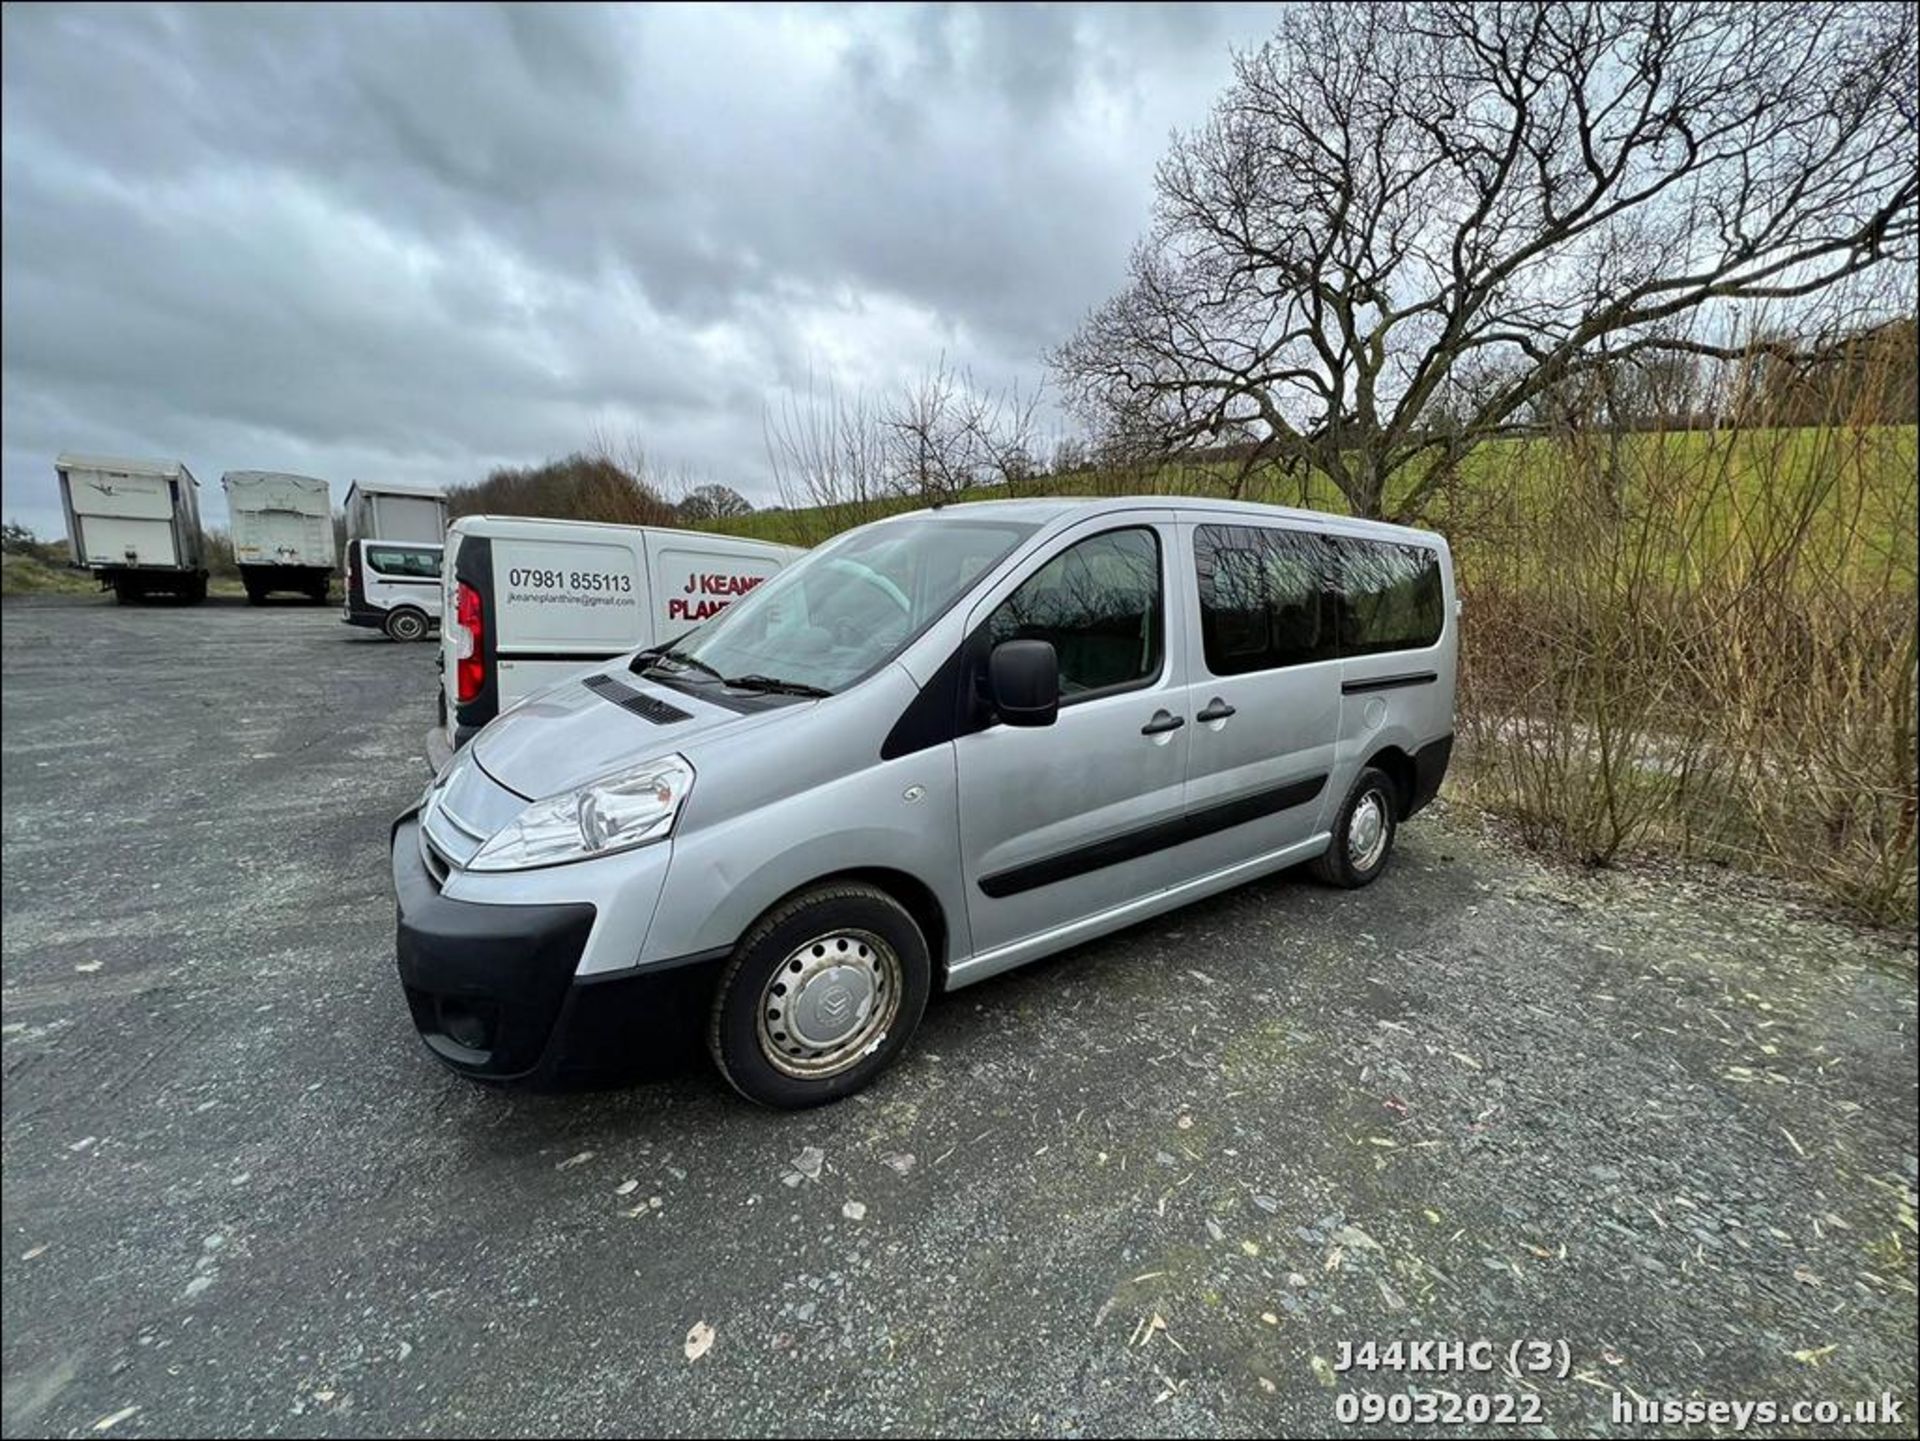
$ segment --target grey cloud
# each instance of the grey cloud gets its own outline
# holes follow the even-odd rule
[[[887,385],[946,360],[993,384],[1039,379],[1039,353],[1119,281],[1125,253],[1145,221],[1151,173],[1170,126],[1196,123],[1229,71],[1229,46],[1257,42],[1273,15],[1232,7],[823,9],[539,7],[7,7],[4,13],[4,337],[4,509],[47,532],[59,529],[50,459],[61,448],[181,457],[209,482],[226,468],[285,465],[336,479],[375,473],[454,483],[583,445],[595,429],[639,437],[655,459],[729,480],[767,500],[761,415],[810,384]]]

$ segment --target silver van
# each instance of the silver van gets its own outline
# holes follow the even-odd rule
[[[907,514],[861,527],[819,547],[679,640],[620,658],[513,705],[452,759],[391,833],[399,970],[415,1024],[436,1056],[472,1077],[552,1081],[642,1059],[702,1035],[724,1078],[750,1099],[785,1108],[820,1104],[860,1089],[904,1050],[934,989],[949,990],[1300,862],[1335,886],[1365,887],[1387,867],[1397,826],[1434,797],[1450,757],[1457,640],[1451,556],[1442,538],[1422,531],[1265,506],[1167,498],[998,501]]]

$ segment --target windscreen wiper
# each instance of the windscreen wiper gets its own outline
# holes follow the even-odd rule
[[[807,683],[785,680],[755,673],[726,679],[723,683],[730,688],[816,698],[830,697],[834,692]]]
[[[673,650],[668,646],[640,653],[636,658],[632,668],[641,674],[662,667],[660,662],[667,662],[678,666],[696,669],[710,675],[717,680],[724,680],[719,670],[703,661]]]

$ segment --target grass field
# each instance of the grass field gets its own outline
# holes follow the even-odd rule
[[[84,573],[53,564],[34,556],[8,553],[0,556],[0,594],[10,595],[62,593],[77,594],[90,593],[98,589],[92,579]]]
[[[99,586],[88,573],[28,555],[10,553],[0,557],[0,595],[70,594],[77,595],[102,594]],[[220,597],[239,597],[245,594],[243,583],[236,576],[214,575],[209,581],[209,595]]]
[[[1623,511],[1661,509],[1683,521],[1703,563],[1776,533],[1781,526],[1805,524],[1832,561],[1849,571],[1905,571],[1910,588],[1915,566],[1916,429],[1913,425],[1725,432],[1632,433],[1577,442],[1558,437],[1490,442],[1468,458],[1455,481],[1434,493],[1418,520],[1466,544],[1507,539],[1577,488],[1591,488],[1597,475],[1614,487],[1613,500]],[[1235,468],[1214,462],[1117,473],[1087,471],[1043,477],[1027,486],[984,488],[961,495],[963,501],[1047,495],[1081,497],[1135,493],[1227,496]],[[712,523],[712,528],[758,539],[812,546],[856,524],[923,506],[918,496],[884,496],[832,505],[765,511]],[[1324,476],[1293,477],[1271,470],[1250,476],[1240,498],[1342,514],[1349,508]],[[1390,515],[1405,492],[1405,485],[1389,494]]]

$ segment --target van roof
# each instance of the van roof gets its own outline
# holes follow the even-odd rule
[[[169,479],[186,478],[190,481],[194,479],[184,463],[177,461],[145,461],[67,453],[62,453],[56,457],[56,468],[61,471],[86,470],[161,477]]]
[[[471,534],[477,524],[502,524],[516,526],[550,527],[577,530],[583,527],[684,538],[691,536],[757,548],[797,552],[804,549],[787,543],[681,526],[654,526],[580,520],[557,517],[535,517],[505,514],[486,513],[460,516],[451,521],[450,530],[457,529],[463,534]]]
[[[327,482],[318,478],[294,473],[257,470],[238,470],[222,473],[222,485],[228,486],[236,482],[243,483],[262,480],[276,480],[291,481],[303,486],[317,486],[325,489]]]
[[[356,492],[368,494],[391,494],[446,499],[446,491],[444,486],[422,483],[390,481],[366,481],[357,479],[350,482],[349,495]]]
[[[1434,531],[1321,511],[1207,497],[1145,494],[1113,497],[1044,497],[971,501],[904,513],[915,516],[946,516],[981,518],[990,515],[1042,525],[1102,509],[1168,509],[1180,512],[1239,515],[1251,520],[1288,520],[1339,529],[1346,532],[1404,539],[1416,536],[1428,542],[1441,539]]]

